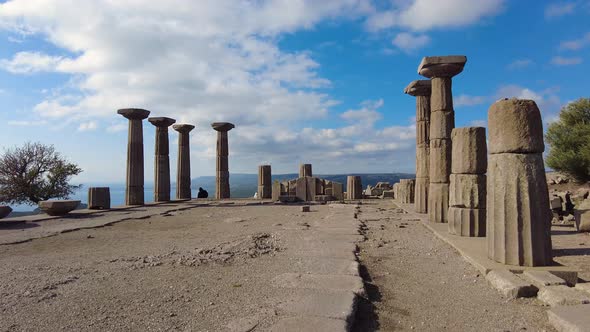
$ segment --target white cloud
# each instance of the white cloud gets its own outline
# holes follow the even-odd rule
[[[478,105],[482,104],[486,102],[487,98],[483,96],[471,96],[463,94],[462,95],[454,96],[453,99],[453,104],[455,107],[472,106]]]
[[[515,60],[509,64],[508,64],[507,68],[511,70],[521,69],[529,67],[533,65],[535,63],[530,59],[525,59],[527,58],[523,59],[519,59]]]
[[[369,124],[371,125],[382,118],[381,114],[377,110],[383,106],[383,98],[375,101],[365,101],[361,104],[363,108],[356,110],[349,110],[341,114],[341,118],[350,122],[363,123]]]
[[[11,120],[6,123],[11,126],[21,126],[25,127],[34,126],[41,126],[47,124],[47,122],[42,120],[35,121],[23,120]]]
[[[552,3],[546,6],[545,11],[545,19],[551,19],[564,16],[570,14],[574,13],[577,4],[574,2],[559,1],[558,3]]]
[[[551,63],[558,66],[564,66],[577,65],[582,63],[583,59],[580,57],[568,57],[556,56],[551,59]]]
[[[590,45],[590,32],[587,32],[584,36],[578,39],[566,41],[560,43],[560,47],[561,49],[570,50],[578,50],[583,48],[588,45]]]
[[[430,43],[431,40],[429,36],[422,34],[414,34],[406,32],[403,32],[396,35],[396,37],[392,40],[392,44],[396,46],[406,52],[412,52],[425,46]]]
[[[89,122],[84,122],[79,125],[78,130],[79,131],[83,132],[86,131],[92,131],[97,129],[98,127],[97,122],[95,121],[87,121]]]
[[[416,31],[423,31],[435,28],[456,27],[465,26],[480,22],[483,18],[496,15],[503,9],[505,0],[480,0],[476,1],[468,0],[448,0],[444,1],[436,0],[415,0],[413,1],[393,1],[391,9],[376,12],[367,19],[366,26],[371,31],[377,31],[395,27],[399,27],[409,29]]]
[[[36,52],[18,52],[9,60],[4,59],[0,60],[0,68],[12,73],[24,74],[45,71],[55,71],[58,65],[63,58],[58,56],[52,56]]]

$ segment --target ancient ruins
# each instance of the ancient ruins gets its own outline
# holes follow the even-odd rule
[[[235,127],[234,124],[226,122],[216,122],[211,125],[213,129],[217,131],[217,153],[216,176],[216,199],[223,199],[230,198],[229,167],[228,157],[229,153],[228,140],[228,132]]]
[[[154,181],[154,202],[163,202],[170,201],[170,192],[171,188],[170,179],[169,143],[168,127],[177,122],[173,119],[165,117],[151,117],[147,120],[156,127],[155,151],[154,172],[155,176]]]
[[[189,124],[173,124],[173,129],[178,132],[178,151],[177,172],[176,195],[177,200],[191,199],[191,194],[190,149],[190,140],[189,133],[196,127]]]
[[[142,121],[148,117],[151,112],[143,109],[129,108],[118,110],[118,114],[122,115],[129,120],[128,140],[127,159],[127,173],[125,201],[126,205],[144,205],[144,170],[143,137],[143,125]]]
[[[327,180],[312,176],[312,164],[301,164],[299,170],[299,178],[285,181],[274,181],[272,185],[272,192],[271,197],[273,201],[288,202],[311,202],[344,201],[343,184]],[[263,166],[259,167],[259,183],[261,180],[261,170]],[[268,168],[268,177],[270,180],[270,165]]]

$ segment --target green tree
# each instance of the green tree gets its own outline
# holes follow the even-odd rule
[[[548,129],[545,137],[550,146],[550,150],[546,159],[546,164],[553,169],[566,174],[570,176],[578,182],[585,182],[590,181],[590,98],[581,98],[567,105],[561,109],[559,116],[559,120],[551,124]]]
[[[40,143],[29,143],[21,147],[5,150],[0,159],[0,201],[12,204],[36,204],[40,201],[55,198],[68,198],[76,190],[82,185],[70,185],[69,182],[72,176],[77,175],[83,171],[76,164],[70,163],[57,152],[52,145],[44,145]]]

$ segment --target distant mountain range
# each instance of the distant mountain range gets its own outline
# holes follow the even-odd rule
[[[238,198],[243,198],[252,197],[257,190],[258,174],[236,174],[232,173],[230,176],[230,185],[231,197]],[[373,174],[353,174],[361,176],[363,188],[369,185],[373,186],[380,182],[398,183],[400,179],[414,178],[416,174],[404,173],[377,173]],[[192,180],[192,188],[197,189],[201,187],[208,191],[211,197],[215,192],[215,176],[202,176]],[[344,184],[344,190],[346,191],[347,174],[325,175],[318,174],[317,177],[328,180]],[[282,174],[272,175],[272,181],[277,180],[281,181],[295,179],[299,176],[294,172],[293,174]]]

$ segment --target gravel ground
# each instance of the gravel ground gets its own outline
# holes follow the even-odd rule
[[[537,299],[526,299],[510,300],[504,298],[487,284],[486,279],[449,246],[438,239],[415,219],[408,217],[390,201],[376,201],[362,205],[359,217],[364,223],[367,240],[361,244],[359,258],[364,268],[363,272],[369,297],[368,301],[364,301],[359,309],[355,331],[370,331],[374,330],[391,331],[406,330],[431,331],[555,331],[548,323],[545,307]]]

